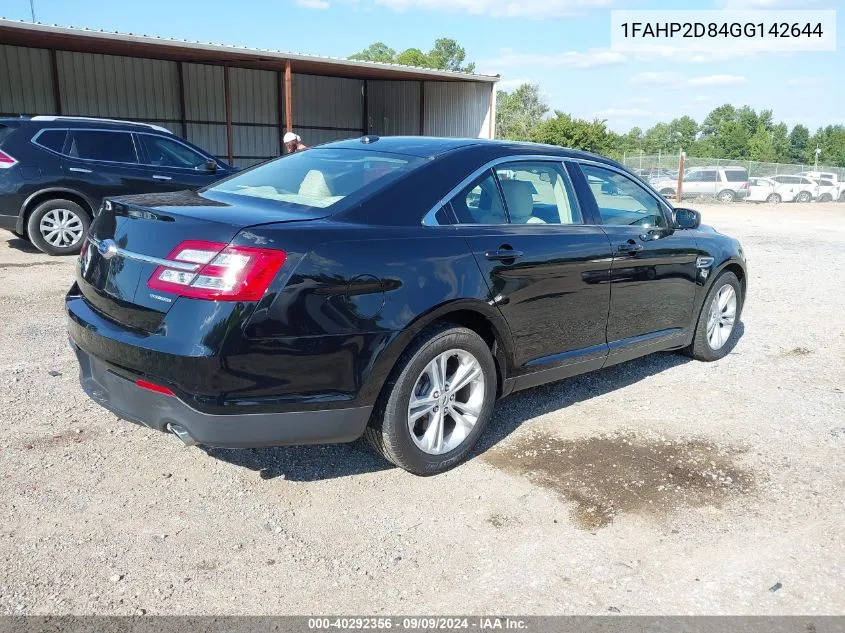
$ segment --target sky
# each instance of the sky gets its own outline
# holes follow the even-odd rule
[[[606,119],[609,128],[622,132],[634,126],[643,128],[687,114],[700,122],[710,110],[723,103],[773,109],[775,121],[806,125],[812,130],[827,124],[845,124],[845,48],[840,40],[837,52],[764,53],[737,55],[691,53],[668,55],[621,53],[610,51],[610,9],[709,9],[729,7],[747,9],[837,9],[837,33],[845,33],[845,0],[691,0],[684,2],[621,0],[237,0],[147,0],[140,2],[116,2],[112,0],[33,0],[38,22],[322,55],[345,57],[381,40],[396,50],[413,47],[427,51],[438,37],[453,37],[467,50],[467,60],[476,62],[477,71],[501,75],[500,89],[510,90],[525,81],[536,82],[550,107],[585,119]],[[0,16],[30,21],[30,0],[0,0]]]

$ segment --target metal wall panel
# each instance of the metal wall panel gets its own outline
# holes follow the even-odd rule
[[[349,138],[358,138],[362,135],[360,130],[354,131],[320,130],[310,129],[304,129],[297,132],[302,136],[303,141],[306,145],[311,146]]]
[[[418,135],[420,122],[419,114],[420,96],[420,81],[367,81],[368,128],[370,133],[382,135]]]
[[[57,59],[62,108],[62,113],[68,115],[93,116],[148,120],[179,119],[179,89],[176,63],[170,61],[85,53],[57,51]]]
[[[424,134],[433,136],[485,138],[489,135],[487,115],[490,104],[490,84],[467,82],[425,82],[424,93]]]
[[[278,100],[279,102],[278,76],[276,72],[235,68],[230,68],[229,73],[233,123],[246,122],[278,125],[279,121]]]
[[[223,66],[185,63],[183,67],[183,75],[185,91],[185,101],[186,119],[190,121],[213,121],[222,123],[226,122]]]
[[[227,140],[225,123],[212,125],[206,124],[195,124],[189,123],[187,126],[187,140],[223,160],[227,160]]]
[[[299,126],[314,126],[340,128],[347,128],[361,133],[363,118],[363,99],[362,88],[363,84],[362,80],[321,76],[303,75],[294,73],[292,89],[293,123],[294,128],[299,134]]]
[[[233,155],[258,158],[271,158],[280,154],[280,148],[279,131],[277,127],[266,127],[238,125],[233,125]]]
[[[44,49],[0,45],[0,112],[11,115],[22,114],[32,115],[45,114],[55,114],[55,101],[53,91],[49,52]]]

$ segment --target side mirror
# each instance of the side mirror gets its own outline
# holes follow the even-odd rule
[[[676,208],[674,211],[674,216],[675,226],[679,229],[695,229],[699,227],[701,223],[701,216],[699,212],[691,209],[683,208]]]
[[[212,173],[217,171],[218,166],[216,161],[212,159],[208,159],[206,162],[206,171]]]

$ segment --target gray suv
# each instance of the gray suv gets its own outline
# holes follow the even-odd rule
[[[745,197],[748,193],[748,183],[749,177],[746,168],[738,166],[726,167],[702,167],[692,168],[685,172],[682,184],[682,198],[714,197],[723,202],[730,202]],[[667,197],[674,197],[677,192],[677,180],[667,178],[656,181],[653,185],[660,193]]]

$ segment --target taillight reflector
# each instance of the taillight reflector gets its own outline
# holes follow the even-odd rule
[[[13,157],[4,151],[0,150],[0,169],[13,167],[18,161]]]
[[[262,297],[286,259],[286,253],[278,250],[236,246],[227,246],[222,243],[188,240],[179,244],[166,258],[171,261],[196,265],[188,271],[183,267],[162,265],[155,270],[148,281],[148,288],[192,298],[233,301],[257,301]]]
[[[169,389],[163,386],[140,379],[135,381],[136,386],[154,392],[170,396],[175,396],[175,393]]]

